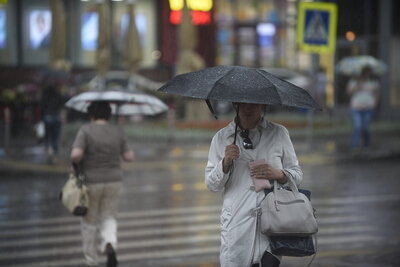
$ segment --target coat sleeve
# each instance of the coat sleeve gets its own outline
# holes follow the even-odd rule
[[[83,150],[85,150],[87,146],[87,142],[85,130],[85,126],[81,126],[73,142],[72,148],[79,148]]]
[[[299,163],[292,143],[287,129],[283,127],[283,132],[281,135],[282,140],[281,140],[283,145],[282,146],[283,151],[282,156],[282,160],[283,170],[287,176],[293,180],[296,184],[296,185],[300,185],[301,182],[303,178],[303,173],[299,165]]]
[[[223,190],[227,181],[228,181],[231,171],[226,174],[223,172],[222,161],[224,157],[224,153],[225,147],[220,141],[218,134],[213,137],[211,144],[209,152],[207,165],[205,169],[205,183],[207,187],[210,191],[217,192]]]

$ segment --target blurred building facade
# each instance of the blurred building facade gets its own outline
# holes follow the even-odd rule
[[[40,45],[35,44],[45,39],[45,35],[50,33],[51,25],[51,17],[50,0],[9,0],[7,4],[3,4],[0,12],[4,13],[5,20],[4,33],[5,45],[0,47],[1,65],[42,67],[47,65],[48,61],[50,41],[44,42]],[[97,45],[99,18],[97,7],[98,1],[89,1],[71,0],[67,1],[59,0],[64,4],[67,20],[67,48],[68,60],[76,67],[82,67],[93,68],[95,63],[95,56]],[[144,56],[142,66],[146,67],[153,66],[157,60],[153,53],[158,47],[157,39],[158,5],[157,0],[137,0],[136,5],[136,23],[142,43]],[[129,21],[127,2],[109,2],[111,22],[109,26],[112,34],[112,66],[121,68],[123,60],[122,52],[126,37]],[[45,18],[41,24],[38,23],[40,16]]]
[[[325,1],[336,3],[338,8],[338,20],[336,53],[327,55],[315,55],[300,51],[296,44],[297,7],[300,0],[187,0],[186,3],[191,11],[193,25],[197,26],[198,42],[195,50],[202,58],[207,66],[222,65],[240,65],[263,68],[282,67],[312,74],[318,65],[324,65],[331,70],[329,74],[331,104],[336,109],[346,109],[348,101],[344,87],[348,78],[337,74],[334,70],[335,63],[345,56],[368,54],[381,59],[388,65],[388,72],[380,78],[383,90],[380,110],[381,116],[391,116],[400,112],[400,29],[395,25],[400,25],[400,18],[396,13],[400,8],[399,1],[389,0],[339,0]],[[49,60],[49,53],[51,21],[50,0],[9,0],[0,6],[0,90],[10,87],[16,87],[17,83],[29,78],[36,70],[47,67]],[[139,70],[144,71],[149,77],[160,81],[168,79],[175,74],[178,50],[178,30],[183,0],[136,0],[136,22],[143,51],[143,59],[140,63]],[[95,69],[95,58],[97,43],[99,17],[96,8],[97,0],[86,1],[76,0],[61,0],[65,6],[67,30],[67,60],[72,64],[72,72],[89,71]],[[125,69],[123,56],[128,20],[127,1],[117,1],[105,0],[110,2],[111,60],[111,69]]]

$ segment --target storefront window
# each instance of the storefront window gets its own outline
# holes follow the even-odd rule
[[[277,29],[274,23],[260,23],[258,24],[257,25],[257,32],[260,55],[260,67],[269,67],[271,62],[274,62],[275,56],[275,52],[274,54],[275,49],[276,37]]]
[[[81,30],[80,28],[81,36],[81,44],[82,50],[87,51],[94,51],[97,49],[98,35],[99,20],[99,16],[97,12],[86,12],[81,15]]]
[[[236,0],[236,18],[238,22],[245,22],[256,21],[258,18],[257,10],[256,8],[258,4],[258,1],[238,0]]]
[[[288,61],[296,61],[296,58],[285,50],[295,50],[294,37],[290,38],[289,33],[294,36],[295,32],[289,28],[293,29],[295,25],[286,23],[288,4],[284,1],[262,0],[249,1],[245,0],[222,0],[218,2],[216,17],[218,32],[218,64],[236,64],[255,67],[273,67],[291,64]],[[288,40],[292,40],[293,44],[289,47]],[[290,18],[296,17],[294,13]]]
[[[0,4],[0,65],[15,65],[17,61],[16,54],[17,49],[16,48],[16,27],[13,27],[14,23],[12,22],[15,20],[14,13],[14,5],[10,3],[6,4]]]
[[[28,43],[29,48],[33,50],[48,49],[50,44],[51,35],[52,21],[51,22],[52,16],[50,10],[44,9],[34,9],[29,11],[28,15],[29,25],[29,45]]]
[[[79,6],[72,7],[77,10],[76,14],[70,14],[73,16],[72,20],[77,22],[71,30],[72,31],[70,36],[75,36],[71,40],[68,45],[72,46],[73,61],[74,65],[82,66],[87,67],[91,67],[95,66],[96,60],[96,53],[98,38],[99,16],[96,4],[91,2],[78,2]]]
[[[23,65],[44,65],[48,63],[50,41],[51,39],[51,13],[49,3],[49,1],[43,0],[34,0],[30,1],[22,1],[22,21],[21,28],[22,38],[22,51],[21,60]]]
[[[154,1],[144,0],[140,1],[136,1],[134,8],[135,12],[135,22],[141,47],[143,54],[142,60],[138,65],[145,67],[150,67],[155,65],[157,59],[153,56],[157,50],[156,29],[156,22],[155,11],[156,9]],[[125,52],[126,51],[128,27],[130,18],[128,12],[127,4],[123,2],[118,3],[116,2],[113,7],[113,28],[112,32],[113,38],[113,51],[114,53],[113,64],[117,66],[124,66]]]
[[[253,67],[257,65],[257,57],[258,49],[256,41],[257,41],[256,32],[254,27],[240,27],[237,31],[237,37],[238,47],[237,45],[238,53],[238,65]]]

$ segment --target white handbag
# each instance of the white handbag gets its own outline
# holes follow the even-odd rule
[[[318,231],[318,227],[313,208],[307,196],[300,192],[292,179],[289,179],[290,188],[280,187],[275,179],[273,192],[267,194],[261,204],[261,215],[260,222],[261,232],[269,236],[306,236],[314,234]]]
[[[71,213],[76,216],[85,216],[87,213],[89,204],[89,200],[88,189],[85,183],[83,174],[74,175],[76,174],[71,173],[67,181],[63,187],[60,194],[60,198],[63,204],[67,209]]]

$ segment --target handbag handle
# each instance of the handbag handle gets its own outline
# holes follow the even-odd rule
[[[296,185],[293,180],[289,177],[288,178],[288,182],[291,189],[292,190],[290,190],[297,202],[298,201],[303,202],[305,201],[301,198],[300,193]],[[278,198],[277,200],[278,192],[277,193],[278,188],[278,184],[277,180],[274,180],[273,194],[274,198],[274,204],[277,211],[281,210],[280,209],[279,206],[280,202]]]
[[[296,195],[300,194],[297,186],[291,177],[288,177],[288,181],[289,187],[290,187],[292,192]],[[274,194],[276,194],[278,189],[278,184],[277,180],[274,180]]]
[[[73,170],[74,174],[78,177],[80,173],[80,171],[79,164],[74,162],[71,163]]]
[[[73,162],[71,163],[73,170],[74,174],[81,183],[84,184],[86,183],[85,176],[82,174],[81,169],[78,163]]]

